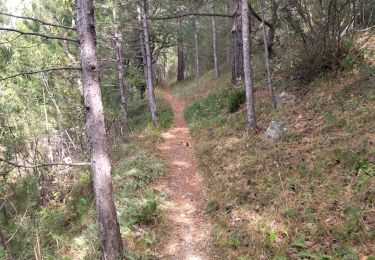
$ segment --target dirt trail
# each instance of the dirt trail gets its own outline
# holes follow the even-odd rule
[[[162,254],[161,259],[168,259],[201,260],[214,259],[211,255],[211,229],[209,220],[207,216],[203,214],[204,208],[204,198],[205,188],[203,179],[197,165],[193,152],[191,136],[183,118],[184,103],[180,100],[172,96],[169,90],[165,95],[166,100],[171,104],[174,112],[174,126],[167,132],[163,134],[164,142],[157,146],[169,166],[171,173],[171,177],[163,181],[158,185],[158,189],[167,194],[167,198],[166,205],[167,209],[165,214],[167,219],[165,234],[167,234],[158,251]]]

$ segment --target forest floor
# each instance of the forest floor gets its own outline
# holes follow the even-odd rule
[[[165,226],[164,231],[165,235],[160,244],[159,252],[162,259],[186,259],[190,260],[197,259],[201,260],[208,259],[212,259],[211,234],[211,229],[209,217],[204,212],[204,195],[206,192],[206,186],[197,165],[193,150],[192,139],[184,120],[183,113],[185,105],[183,101],[173,96],[169,90],[165,94],[165,98],[170,104],[174,112],[173,127],[166,132],[162,134],[163,142],[158,144],[157,147],[168,166],[171,173],[169,177],[160,181],[156,188],[161,192],[166,194],[165,209]]]

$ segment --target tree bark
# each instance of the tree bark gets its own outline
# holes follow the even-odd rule
[[[273,47],[275,43],[275,34],[276,28],[278,21],[278,13],[277,13],[279,5],[278,4],[276,1],[272,0],[271,18],[271,22],[272,26],[270,27],[269,28],[267,39],[268,57],[271,59],[273,55]],[[264,13],[262,17],[262,20],[265,26],[265,24]],[[264,12],[263,9],[262,7],[262,11]]]
[[[250,40],[250,33],[249,10],[249,5],[248,0],[242,0],[242,21],[243,43],[243,63],[244,71],[245,85],[246,95],[247,117],[247,124],[250,129],[256,129],[255,107],[254,104],[253,86],[252,77],[251,59],[250,50],[251,43]]]
[[[212,25],[212,34],[213,50],[214,66],[215,78],[218,78],[219,76],[218,62],[217,49],[217,40],[216,25],[216,21],[214,16],[211,17]],[[212,0],[212,11],[214,14],[215,10],[214,5],[214,0]]]
[[[158,120],[156,104],[154,92],[154,89],[152,75],[153,75],[152,70],[152,60],[150,48],[149,34],[148,29],[148,25],[146,11],[146,0],[144,0],[142,5],[138,6],[139,17],[139,21],[142,28],[141,37],[141,42],[143,38],[143,46],[142,48],[144,59],[143,58],[145,69],[145,75],[147,87],[147,96],[149,105],[151,112],[152,121],[154,125],[158,125]]]
[[[116,1],[114,1],[113,13],[114,31],[114,42],[116,55],[116,59],[118,74],[119,93],[120,97],[120,106],[122,113],[122,127],[126,132],[128,129],[128,117],[127,108],[126,95],[125,74],[124,59],[123,52],[124,54],[123,45],[123,41],[122,36],[118,29],[116,24],[117,20],[116,13]]]
[[[199,83],[200,71],[199,54],[198,39],[198,30],[196,21],[194,18],[194,34],[195,52],[195,70],[196,84],[198,87]]]
[[[242,20],[243,16],[241,6],[241,0],[236,0],[234,6],[234,13],[232,33],[233,44],[234,50],[232,62],[232,84],[235,84],[242,79],[244,75],[243,66],[243,48],[242,25]]]
[[[270,95],[270,99],[272,107],[274,110],[276,107],[276,100],[274,95],[272,77],[272,70],[269,58],[269,48],[267,43],[267,39],[266,30],[264,22],[264,9],[263,0],[260,0],[261,11],[262,25],[262,31],[264,44],[265,54],[265,63],[266,63],[268,86]]]
[[[94,22],[94,13],[93,0],[77,0],[77,26],[79,46],[80,60],[82,71],[82,75],[84,102],[86,113],[86,124],[91,151],[91,165],[97,216],[99,224],[99,229],[103,258],[106,260],[112,260],[120,258],[123,248],[119,225],[117,218],[114,200],[111,170],[107,148],[103,108],[100,86],[99,69],[96,48],[96,34]]]
[[[183,81],[185,77],[185,68],[184,53],[183,38],[181,34],[182,26],[182,22],[181,17],[178,22],[178,29],[179,29],[177,41],[177,57],[178,61],[177,70],[177,81]]]

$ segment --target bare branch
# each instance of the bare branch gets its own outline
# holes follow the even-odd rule
[[[262,19],[255,11],[252,7],[251,5],[249,6],[250,12],[259,22],[263,23]],[[270,28],[274,27],[274,25],[269,22],[265,20],[264,19],[264,24],[266,25]]]
[[[186,13],[178,14],[170,16],[160,17],[148,17],[149,20],[165,20],[174,19],[191,16],[203,16],[214,17],[233,18],[234,16],[234,14],[228,14],[208,13],[197,13],[194,12],[190,13]],[[260,16],[256,13],[254,9],[250,6],[250,12],[258,21],[262,22],[262,20]],[[265,25],[266,25],[270,28],[274,26],[269,22],[267,21],[264,21]]]
[[[233,18],[234,15],[226,14],[208,13],[196,13],[192,12],[194,13],[186,13],[178,14],[170,16],[160,17],[148,17],[149,20],[165,20],[174,19],[191,16],[206,16],[213,17],[211,16],[220,17],[229,18]]]
[[[22,35],[28,35],[42,37],[47,39],[51,39],[64,40],[70,41],[78,43],[78,40],[58,36],[54,36],[42,34],[34,32],[26,32],[11,28],[0,27],[0,31],[7,31],[14,32],[18,33]]]
[[[13,39],[2,42],[0,42],[0,44],[6,44],[11,43],[16,40],[23,35],[21,34],[20,34],[15,37]]]
[[[45,21],[30,17],[26,16],[20,16],[7,13],[0,12],[0,15],[4,15],[5,16],[17,18],[21,19],[30,20],[43,24],[43,25],[56,27],[71,30],[76,30],[76,28],[75,27],[71,27],[55,24],[50,23]]]
[[[0,162],[6,163],[18,168],[29,168],[29,169],[45,167],[58,166],[71,166],[69,167],[77,166],[75,167],[84,166],[89,166],[92,165],[88,162],[84,162],[68,163],[63,162],[45,163],[33,165],[27,165],[19,164],[15,162],[9,161],[2,158],[0,158]]]
[[[6,80],[20,76],[30,75],[40,73],[46,72],[50,72],[64,70],[81,70],[81,68],[79,67],[62,67],[60,68],[51,68],[42,70],[34,71],[25,72],[17,74],[12,75],[4,78],[1,78],[0,81],[2,81]]]

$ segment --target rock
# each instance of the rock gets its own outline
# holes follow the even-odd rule
[[[279,95],[278,95],[276,99],[278,107],[279,106],[280,106],[284,104],[291,103],[295,102],[296,97],[292,94],[289,93],[285,91],[284,91]]]
[[[265,138],[269,140],[275,141],[277,140],[284,135],[287,130],[287,123],[284,121],[280,121],[275,120],[271,121],[265,133]]]

